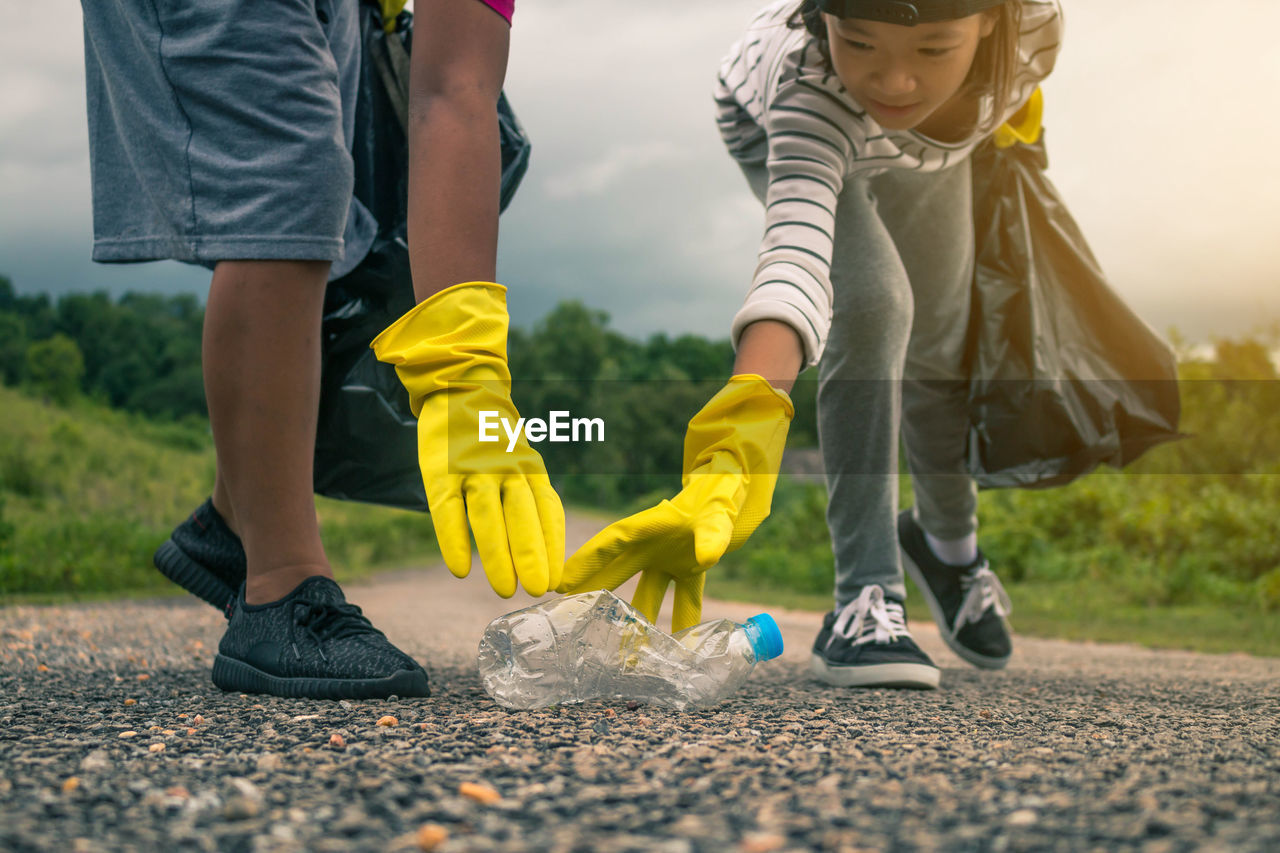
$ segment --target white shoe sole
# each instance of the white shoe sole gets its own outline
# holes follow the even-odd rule
[[[991,670],[1003,669],[1011,658],[1007,656],[1001,658],[985,656],[966,648],[960,644],[949,627],[944,613],[939,602],[932,593],[923,573],[903,547],[899,546],[903,567],[921,593],[939,630],[941,637],[952,652],[975,667]]]
[[[893,663],[859,666],[842,666],[828,664],[820,654],[812,653],[810,661],[810,672],[817,679],[831,685],[845,687],[882,687],[928,689],[937,689],[940,681],[940,669],[925,664],[907,663]]]

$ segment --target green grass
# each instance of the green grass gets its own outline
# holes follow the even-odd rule
[[[1280,656],[1280,475],[1123,474],[1099,471],[1063,488],[1041,491],[1006,490],[983,493],[980,498],[981,543],[1014,603],[1014,629],[1026,635],[1142,644],[1153,647]],[[784,479],[779,483],[772,514],[742,550],[729,555],[708,579],[707,596],[774,603],[780,607],[824,610],[831,607],[834,564],[825,521],[826,493],[821,485]],[[909,584],[908,609],[914,620],[929,619],[927,609]],[[909,477],[902,477],[902,506],[912,502]],[[1164,464],[1157,455],[1148,464]]]
[[[151,555],[175,525],[209,494],[214,474],[214,455],[206,423],[158,424],[81,400],[65,409],[0,386],[0,499],[0,603],[97,597],[102,594],[169,594],[174,587],[151,566]],[[342,577],[360,577],[380,567],[430,560],[438,554],[429,517],[424,514],[317,498],[317,509],[330,560]]]
[[[1011,623],[1016,635],[1111,643],[1130,643],[1158,649],[1175,649],[1213,653],[1243,653],[1273,657],[1280,656],[1280,618],[1257,607],[1232,608],[1214,604],[1191,604],[1156,606],[1133,604],[1110,588],[1091,583],[1005,583],[1014,607]],[[712,568],[705,595],[723,600],[756,603],[766,602],[779,609],[826,611],[833,606],[832,594],[790,590],[739,579],[716,577]],[[916,588],[908,581],[907,611],[912,624],[931,623],[931,614]]]
[[[1274,613],[1248,603],[1237,607],[1206,602],[1156,606],[1135,604],[1109,588],[1095,583],[1018,583],[1005,586],[1015,607],[1011,621],[1016,631],[1025,635],[1102,642],[1133,643],[1149,647],[1219,653],[1240,652],[1269,657],[1280,656],[1280,621]],[[922,604],[911,612],[928,618]]]

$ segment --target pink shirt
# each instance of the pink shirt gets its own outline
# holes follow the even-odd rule
[[[514,12],[514,0],[480,0],[493,9],[510,23]]]

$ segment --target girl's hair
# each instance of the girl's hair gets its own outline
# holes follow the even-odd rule
[[[996,23],[992,33],[981,41],[961,92],[975,100],[987,95],[991,95],[993,108],[987,123],[973,128],[975,132],[989,133],[1003,123],[1005,114],[1012,100],[1015,78],[1020,60],[1019,43],[1023,6],[1022,0],[1007,0],[1004,4],[990,11],[996,16]],[[803,0],[788,19],[787,26],[794,29],[807,27],[806,17],[818,25],[808,27],[816,40],[829,70],[834,73],[826,31],[814,0]]]

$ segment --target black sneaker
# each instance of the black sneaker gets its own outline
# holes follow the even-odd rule
[[[246,555],[240,539],[226,524],[214,507],[210,498],[200,505],[187,520],[175,528],[169,539],[156,551],[153,560],[157,569],[168,578],[220,610],[229,618],[237,591],[246,578]]]
[[[974,563],[959,567],[943,563],[934,554],[911,510],[904,510],[898,517],[898,533],[904,569],[922,593],[944,640],[954,653],[975,666],[988,669],[1001,669],[1008,663],[1012,650],[1012,643],[1005,619],[1012,611],[1010,599],[980,550]]]
[[[356,699],[428,696],[428,674],[418,663],[390,643],[354,605],[348,604],[337,582],[318,576],[307,579],[286,597],[266,605],[247,605],[242,587],[235,597],[233,611],[214,663],[212,677],[216,686],[228,691],[269,694],[293,698]]]
[[[828,613],[813,647],[810,665],[810,672],[820,680],[837,686],[890,687],[933,689],[939,686],[940,671],[924,651],[916,645],[907,627],[905,611],[901,602],[887,598],[879,585],[864,586],[859,597],[837,612]]]

